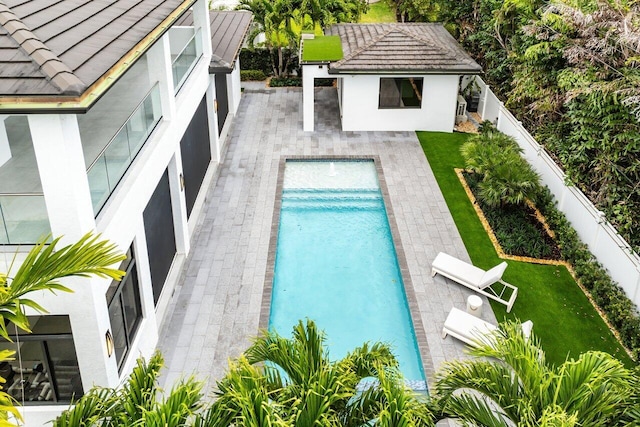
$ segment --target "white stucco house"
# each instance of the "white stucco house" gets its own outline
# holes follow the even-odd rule
[[[28,2],[8,0],[0,3],[0,271],[7,272],[17,253],[14,270],[34,243],[49,233],[63,237],[62,243],[72,243],[89,231],[100,233],[129,255],[120,268],[127,273],[121,282],[95,278],[63,281],[75,292],[68,294],[38,294],[33,298],[50,312],[46,315],[30,312],[31,335],[9,328],[14,342],[0,341],[0,349],[19,350],[20,358],[0,365],[0,375],[7,380],[2,388],[21,403],[26,426],[44,425],[94,385],[117,387],[130,372],[139,356],[151,356],[184,260],[190,251],[190,242],[209,185],[215,178],[225,149],[226,137],[241,99],[238,53],[252,18],[247,12],[208,12],[208,0],[89,1]]]
[[[339,36],[341,55],[330,54],[324,59],[321,51],[309,53],[309,46],[315,51],[316,45],[324,36],[302,40],[303,95],[304,131],[314,131],[314,80],[318,78],[336,78],[342,125],[342,131],[405,131],[422,130],[452,132],[455,124],[457,99],[461,76],[481,74],[481,68],[460,46],[440,23],[390,23],[386,24],[336,24],[327,29],[324,37]]]

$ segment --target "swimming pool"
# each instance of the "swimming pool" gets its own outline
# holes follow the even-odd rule
[[[330,357],[337,360],[365,341],[383,341],[391,344],[400,362],[400,368],[406,379],[423,383],[425,377],[383,200],[373,161],[297,161],[288,160],[285,167],[269,321],[269,327],[287,336],[299,319],[310,318],[327,334]]]

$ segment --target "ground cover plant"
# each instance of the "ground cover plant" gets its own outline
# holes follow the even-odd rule
[[[492,302],[492,308],[498,320],[507,319],[533,320],[536,333],[546,351],[547,359],[554,364],[561,364],[567,356],[576,357],[581,353],[591,350],[600,350],[610,353],[629,366],[634,364],[600,316],[564,266],[542,265],[507,260],[509,265],[503,278],[507,281],[519,287],[519,294],[511,313],[507,314],[504,306]],[[461,145],[469,139],[469,134],[453,133],[418,132],[418,137],[473,263],[482,268],[488,269],[502,261],[497,254],[454,170],[465,166],[460,150]]]
[[[554,240],[547,232],[537,218],[533,209],[528,205],[500,207],[491,206],[480,198],[479,174],[466,172],[462,174],[476,201],[504,252],[509,255],[549,260],[560,260],[560,250]]]

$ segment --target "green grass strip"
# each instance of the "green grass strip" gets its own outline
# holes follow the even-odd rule
[[[541,265],[507,260],[509,266],[504,275],[503,279],[519,288],[519,294],[511,313],[507,314],[504,305],[491,301],[492,308],[498,320],[506,319],[533,320],[534,332],[540,340],[549,362],[556,364],[564,362],[567,357],[576,358],[582,353],[591,350],[608,352],[622,361],[628,368],[635,365],[564,266]],[[457,167],[464,168],[464,161],[460,153],[460,147],[470,135],[460,133],[417,132],[418,137],[467,250],[474,265],[487,269],[501,262],[496,253],[454,170]]]

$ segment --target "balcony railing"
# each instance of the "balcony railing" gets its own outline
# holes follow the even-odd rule
[[[172,62],[172,67],[173,81],[175,93],[178,93],[184,82],[195,65],[198,59],[201,55],[202,51],[199,47],[199,43],[201,36],[201,30],[199,29],[190,39],[177,56],[176,55]]]
[[[87,171],[94,212],[97,215],[139,152],[151,133],[162,117],[159,83],[156,83],[95,160],[89,167]]]
[[[19,194],[0,194],[0,244],[33,244],[52,232],[51,231],[43,193],[21,193]]]

